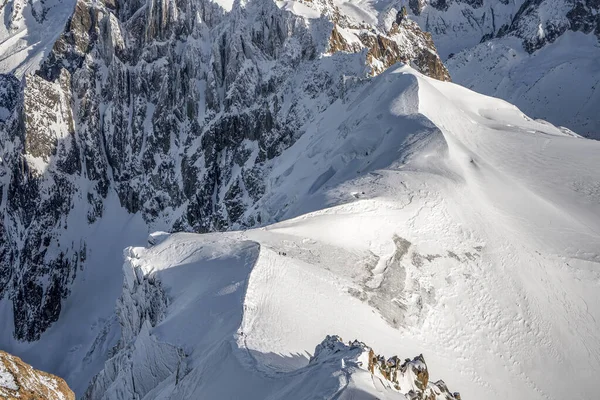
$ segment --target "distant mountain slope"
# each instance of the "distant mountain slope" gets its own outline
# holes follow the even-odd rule
[[[597,61],[600,57],[600,44],[594,35],[577,32],[567,32],[553,42],[530,55],[524,50],[520,41],[514,38],[494,39],[462,52],[446,62],[456,82],[477,91],[505,99],[516,105],[530,116],[547,120],[557,125],[565,126],[582,135],[600,140],[600,120],[597,111],[600,106],[600,66]]]
[[[55,42],[63,32],[65,24],[73,11],[75,0],[5,0],[0,6],[0,62],[0,73],[13,73],[21,78],[27,72],[32,73],[39,68],[40,64],[50,52]]]

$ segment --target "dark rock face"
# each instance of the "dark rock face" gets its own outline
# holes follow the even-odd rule
[[[0,76],[0,138],[3,144],[0,163],[0,208],[6,217],[0,221],[0,295],[13,301],[15,337],[20,340],[36,340],[60,316],[61,304],[86,259],[86,236],[76,241],[65,239],[64,232],[79,232],[81,225],[94,224],[102,218],[108,193],[115,193],[122,207],[132,213],[139,213],[149,225],[167,220],[174,230],[205,232],[258,224],[265,217],[251,207],[265,192],[264,174],[267,163],[300,138],[303,124],[366,76],[367,66],[382,63],[385,68],[398,61],[413,61],[424,73],[443,79],[450,79],[429,37],[406,18],[387,32],[365,36],[368,56],[359,48],[330,48],[328,34],[342,23],[337,8],[330,2],[309,4],[324,15],[311,21],[278,8],[272,0],[252,0],[245,5],[235,2],[229,13],[210,0],[101,1],[79,0],[63,32],[39,70],[20,81],[11,76]],[[68,217],[74,213],[86,216],[82,222]],[[317,58],[322,53],[334,53],[324,62]],[[393,38],[401,34],[403,45]]]

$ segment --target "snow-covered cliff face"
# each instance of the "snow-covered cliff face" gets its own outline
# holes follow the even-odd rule
[[[87,259],[86,227],[98,223],[106,211],[106,199],[115,193],[121,206],[130,213],[141,215],[146,223],[169,229],[205,232],[259,224],[265,216],[245,211],[265,194],[264,165],[303,135],[303,124],[337,100],[368,75],[376,74],[398,61],[408,62],[435,78],[450,79],[436,52],[430,37],[394,9],[387,26],[350,26],[331,2],[277,2],[262,0],[222,4],[210,1],[78,1],[54,45],[35,73],[25,73],[21,80],[10,74],[2,76],[0,180],[2,195],[0,205],[4,217],[0,224],[0,296],[12,301],[15,338],[35,341],[60,315],[62,302]],[[39,24],[50,32],[56,24],[44,25],[44,19],[22,25],[23,33]]]

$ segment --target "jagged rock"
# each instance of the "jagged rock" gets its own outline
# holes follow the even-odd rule
[[[370,75],[376,75],[398,62],[408,63],[427,75],[443,81],[451,81],[450,76],[446,68],[440,59],[430,34],[422,31],[416,23],[408,18],[406,8],[402,7],[399,11],[391,7],[384,19],[385,33],[376,28],[366,25],[354,26],[346,17],[338,16],[329,41],[329,51],[333,53],[338,51],[353,52],[359,52],[367,48],[367,62],[371,69]]]
[[[406,395],[409,400],[461,400],[458,392],[450,393],[444,381],[430,382],[429,373],[423,355],[401,362],[399,357],[393,356],[388,358],[376,354],[374,350],[362,342],[355,340],[345,344],[338,335],[328,335],[320,344],[316,346],[314,354],[309,361],[309,365],[324,362],[337,356],[347,360],[356,359],[360,367],[365,369],[376,377],[389,381],[396,390]]]
[[[23,400],[54,399],[75,400],[75,395],[67,385],[64,380],[58,377],[35,369],[18,358],[0,350],[0,398],[8,400]]]

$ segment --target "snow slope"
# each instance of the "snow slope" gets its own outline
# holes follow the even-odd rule
[[[600,120],[596,112],[600,105],[600,69],[597,62],[600,52],[597,24],[598,2],[574,2],[565,0],[515,1],[483,0],[479,1],[461,0],[436,1],[432,0],[407,1],[387,0],[335,0],[342,12],[356,22],[380,23],[387,9],[403,5],[423,30],[431,33],[435,46],[448,68],[453,81],[483,94],[501,98],[516,105],[529,116],[544,119],[556,125],[564,126],[586,137],[600,139]]]
[[[20,78],[27,72],[34,72],[50,51],[55,42],[63,31],[67,19],[71,16],[75,4],[75,0],[6,0],[0,7],[0,17],[3,22],[0,26],[0,73],[13,73]]]
[[[532,54],[528,54],[523,48],[520,40],[510,37],[498,39],[483,43],[467,51],[463,51],[447,61],[447,65],[455,82],[482,93],[502,98],[514,104],[533,117],[542,118],[555,124],[568,127],[576,132],[596,139],[600,138],[600,122],[597,111],[600,104],[600,67],[597,62],[600,55],[600,45],[595,35],[578,32],[567,32],[555,41]]]
[[[221,398],[313,398],[318,395],[363,398],[369,393],[384,397],[398,394],[338,362],[326,368],[308,364],[315,347],[328,333],[348,339],[358,338],[384,354],[412,355],[423,352],[431,371],[467,399],[591,399],[600,389],[595,378],[600,371],[600,309],[599,302],[600,182],[597,177],[599,142],[576,137],[547,123],[531,120],[509,103],[475,93],[454,84],[428,79],[408,67],[398,67],[377,77],[332,106],[308,126],[307,133],[270,165],[268,196],[260,206],[268,219],[283,221],[252,230],[201,235],[179,234],[153,237],[153,246],[126,250],[125,285],[117,310],[124,333],[116,353],[88,391],[88,398],[130,398],[133,392],[146,399]],[[361,392],[343,392],[349,386]]]

